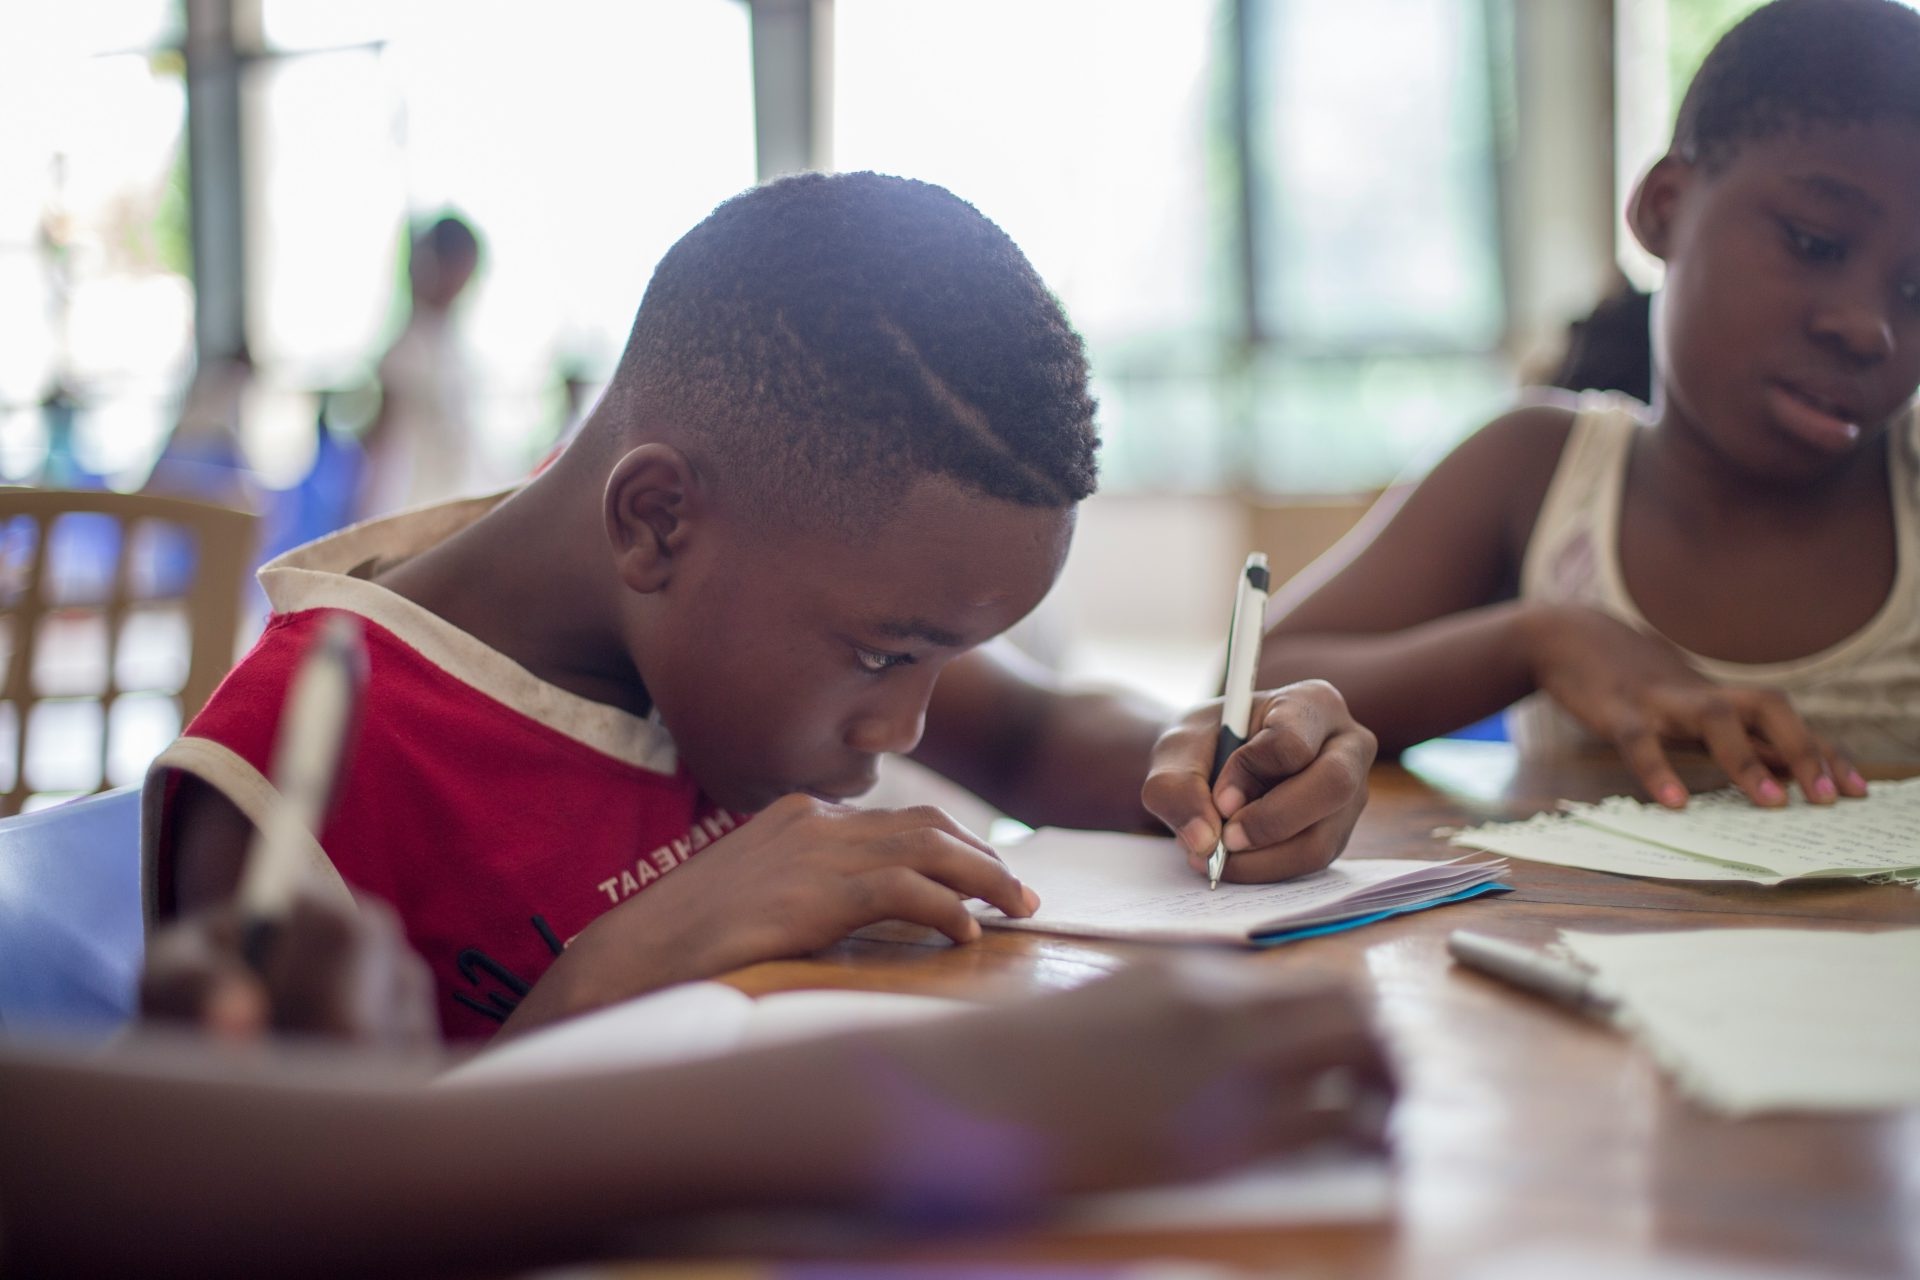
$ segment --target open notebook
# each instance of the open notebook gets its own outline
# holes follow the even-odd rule
[[[1869,797],[1811,806],[1796,791],[1783,809],[1759,809],[1733,788],[1693,797],[1685,810],[1673,811],[1618,795],[1594,804],[1566,802],[1562,815],[1539,815],[1521,822],[1487,824],[1453,834],[1451,844],[1529,860],[1653,878],[1735,880],[1774,884],[1791,879],[1839,877],[1909,879],[1920,877],[1920,778],[1871,784]]]
[[[1342,929],[1503,889],[1497,882],[1506,865],[1500,862],[1339,859],[1323,871],[1275,884],[1245,885],[1224,882],[1214,891],[1188,867],[1184,854],[1172,839],[1046,828],[996,849],[1011,870],[1040,896],[1042,907],[1032,918],[1013,919],[982,903],[973,904],[975,914],[985,926],[1108,938],[1264,946]]]
[[[958,1015],[982,1008],[966,1002],[927,996],[837,990],[784,992],[755,999],[722,984],[702,982],[667,988],[530,1034],[487,1051],[448,1072],[440,1081],[443,1087],[462,1087],[512,1079],[551,1078],[561,1085],[569,1074],[690,1061],[751,1047],[833,1033]],[[1330,1150],[1264,1164],[1241,1172],[1186,1185],[1078,1197],[1062,1205],[1046,1224],[1053,1231],[1102,1233],[1120,1231],[1187,1230],[1380,1220],[1391,1212],[1391,1172],[1384,1158]]]

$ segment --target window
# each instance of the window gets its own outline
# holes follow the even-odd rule
[[[618,354],[653,265],[680,234],[755,178],[749,15],[735,0],[650,0],[643,4],[556,0],[537,9],[454,0],[415,0],[405,5],[266,0],[261,23],[269,54],[250,69],[247,93],[251,171],[250,324],[257,356],[287,385],[317,389],[365,379],[403,317],[405,222],[454,208],[473,223],[484,245],[481,269],[460,308],[477,426],[494,473],[504,479],[524,473],[562,425],[558,390],[563,369],[604,380]]]
[[[1506,324],[1497,219],[1494,107],[1504,46],[1486,0],[1233,0],[835,0],[832,161],[840,169],[872,168],[937,181],[976,204],[1021,243],[1087,339],[1102,410],[1105,488],[1361,489],[1386,482],[1413,457],[1481,419],[1508,386],[1498,350]]]
[[[177,389],[191,360],[193,312],[187,225],[184,92],[177,12],[171,0],[116,0],[94,5],[11,5],[0,22],[0,226],[0,479],[68,485],[139,479],[170,420]]]

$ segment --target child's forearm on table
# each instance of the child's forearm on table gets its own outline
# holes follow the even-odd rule
[[[1393,632],[1348,634],[1269,632],[1263,646],[1259,677],[1264,688],[1310,678],[1326,679],[1341,691],[1354,717],[1377,736],[1382,754],[1394,753],[1423,740],[1476,721],[1501,709],[1534,690],[1531,631],[1537,620],[1538,606],[1511,600],[1466,611]]]
[[[491,1268],[582,1253],[612,1228],[702,1209],[858,1201],[872,1194],[875,1179],[861,1090],[830,1067],[829,1048],[794,1046],[777,1070],[764,1053],[692,1065],[540,1083],[432,1088],[377,1063],[215,1063],[201,1052],[187,1065],[0,1054],[0,1203],[7,1207],[0,1255],[30,1274],[119,1269],[141,1274],[333,1274],[467,1263]]]

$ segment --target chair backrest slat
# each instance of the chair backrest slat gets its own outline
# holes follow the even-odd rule
[[[126,692],[119,681],[121,635],[135,608],[151,602],[135,599],[133,531],[139,525],[172,527],[192,535],[192,577],[180,591],[160,598],[181,600],[188,620],[189,648],[185,678],[176,696],[182,726],[200,709],[233,662],[247,572],[251,564],[258,522],[255,514],[178,498],[144,494],[0,488],[0,526],[23,518],[32,520],[36,535],[23,582],[6,612],[13,639],[5,676],[5,697],[15,712],[12,785],[0,799],[0,814],[16,814],[33,792],[27,772],[31,720],[41,693],[34,682],[43,621],[59,608],[47,595],[55,529],[63,515],[102,515],[114,521],[114,564],[105,598],[98,603],[105,634],[105,670],[99,689],[86,691],[100,706],[99,789],[106,789],[112,748],[112,715],[115,702]]]

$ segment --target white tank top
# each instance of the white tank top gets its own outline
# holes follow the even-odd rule
[[[1708,678],[1726,685],[1780,689],[1813,727],[1862,763],[1920,763],[1920,511],[1920,410],[1890,432],[1890,473],[1896,542],[1896,570],[1892,588],[1878,612],[1855,633],[1818,652],[1786,662],[1735,664],[1681,651],[1686,661]],[[1600,609],[1643,632],[1658,635],[1628,595],[1619,559],[1619,521],[1628,456],[1644,407],[1623,396],[1599,395],[1583,397],[1529,540],[1522,567],[1521,599],[1583,604]],[[1594,744],[1594,738],[1557,704],[1538,692],[1521,701],[1508,716],[1511,734],[1524,755],[1561,755]]]

